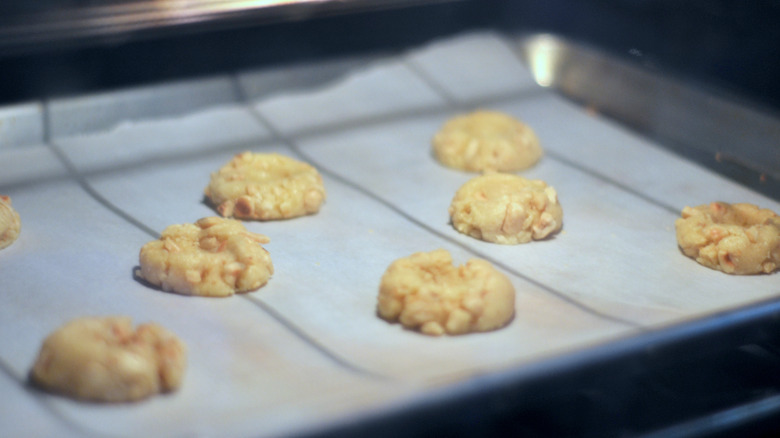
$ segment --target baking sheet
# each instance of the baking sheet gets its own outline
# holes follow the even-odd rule
[[[523,366],[778,295],[778,275],[737,277],[706,269],[679,253],[672,225],[682,207],[714,201],[751,202],[780,212],[779,204],[680,158],[539,86],[517,56],[517,40],[493,33],[460,35],[400,54],[360,63],[349,59],[349,74],[330,77],[319,86],[273,92],[259,83],[279,71],[241,72],[173,88],[173,96],[190,96],[203,86],[211,107],[187,99],[190,112],[175,104],[161,109],[166,90],[141,90],[49,102],[43,143],[0,148],[0,192],[11,196],[24,224],[18,241],[0,253],[1,303],[0,385],[10,395],[0,402],[0,435],[38,435],[272,436],[297,434],[397,408],[474,376]],[[168,226],[215,214],[201,195],[209,174],[243,150],[283,153],[309,162],[321,170],[329,197],[319,214],[286,221],[245,223],[250,230],[267,235],[275,272],[268,285],[251,294],[222,299],[188,297],[152,290],[132,277],[140,247]],[[557,189],[564,212],[564,230],[550,240],[514,246],[494,245],[458,234],[448,223],[447,207],[456,189],[474,176],[439,166],[430,154],[430,138],[446,119],[461,111],[479,107],[501,110],[523,119],[537,131],[547,155],[523,176],[542,179]],[[181,390],[136,404],[94,405],[45,394],[27,386],[26,375],[43,338],[66,321],[83,315],[129,314],[137,322],[158,321],[179,335],[189,345],[189,368]],[[374,315],[378,283],[386,267],[397,258],[438,248],[448,249],[459,264],[473,257],[489,259],[510,277],[517,291],[516,316],[508,326],[496,332],[434,339],[385,322]]]

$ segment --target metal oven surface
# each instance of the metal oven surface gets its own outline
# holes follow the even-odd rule
[[[683,207],[712,201],[749,202],[780,212],[770,165],[768,185],[756,191],[687,159],[602,114],[615,115],[614,99],[564,98],[548,85],[563,89],[582,79],[597,80],[565,62],[587,52],[551,36],[517,36],[493,32],[475,32],[449,37],[395,54],[337,59],[301,65],[232,72],[208,78],[8,106],[2,110],[4,136],[0,137],[0,193],[10,196],[23,221],[20,240],[0,253],[2,343],[0,347],[2,435],[113,436],[280,436],[359,432],[373,424],[388,434],[425,431],[425,421],[447,416],[435,407],[476,400],[522,384],[570,378],[572,372],[650,348],[684,347],[688,339],[777,317],[778,275],[734,277],[704,268],[679,253],[672,224]],[[169,225],[215,214],[202,197],[209,174],[243,150],[279,152],[309,162],[322,172],[329,198],[319,214],[292,220],[245,223],[249,230],[265,234],[276,271],[268,285],[255,292],[226,299],[189,298],[152,289],[133,278],[140,247]],[[494,245],[458,234],[448,223],[447,207],[456,189],[474,175],[443,168],[430,156],[430,137],[450,116],[476,108],[491,108],[515,115],[537,130],[546,154],[540,163],[521,175],[544,180],[557,189],[564,211],[564,231],[550,240],[516,246]],[[174,393],[131,405],[95,406],[40,392],[27,384],[27,373],[44,336],[66,321],[82,315],[128,315],[138,322],[155,320],[180,335],[189,347],[189,366],[183,387]],[[374,314],[379,278],[393,259],[439,248],[448,249],[458,264],[475,257],[488,260],[510,277],[518,293],[515,319],[496,332],[448,338],[427,337],[384,322]],[[748,167],[760,175],[778,153],[758,145],[762,160],[749,160]],[[475,414],[475,422],[498,406],[455,407]],[[755,112],[768,133],[777,132],[778,120]]]

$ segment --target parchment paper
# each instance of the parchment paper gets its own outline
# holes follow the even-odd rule
[[[780,212],[780,205],[676,156],[538,86],[515,55],[512,40],[493,34],[468,34],[361,65],[352,59],[348,74],[313,88],[309,77],[305,88],[247,101],[215,98],[219,105],[175,116],[130,116],[108,128],[84,134],[66,128],[73,102],[53,102],[50,123],[59,127],[46,143],[0,151],[0,193],[10,195],[24,222],[20,239],[0,254],[0,366],[0,386],[6,395],[0,403],[0,435],[117,436],[275,436],[301,433],[397,408],[476,375],[517,368],[778,295],[778,275],[735,277],[707,269],[682,255],[676,245],[673,223],[682,207],[715,201],[751,202]],[[323,173],[328,199],[319,214],[285,221],[245,223],[251,231],[267,234],[275,272],[268,285],[253,293],[224,299],[185,297],[148,288],[133,277],[141,246],[169,225],[216,214],[202,197],[210,174],[243,150],[282,153],[311,163]],[[564,212],[564,230],[550,240],[510,246],[488,244],[457,233],[450,225],[446,209],[455,191],[473,175],[442,167],[430,155],[430,138],[455,113],[480,107],[504,111],[529,123],[541,139],[546,156],[523,176],[544,180],[557,189]],[[131,315],[136,322],[157,321],[179,335],[189,345],[189,367],[181,390],[134,404],[100,405],[76,402],[29,387],[25,379],[43,338],[66,321],[83,315]],[[379,279],[393,259],[439,248],[448,249],[458,265],[474,257],[490,260],[511,278],[517,292],[516,317],[506,328],[490,333],[433,339],[380,320],[375,313]],[[263,72],[241,72],[207,84],[235,83],[247,97],[262,87]],[[112,100],[102,96],[96,102],[100,109]],[[114,96],[138,102],[130,92]]]

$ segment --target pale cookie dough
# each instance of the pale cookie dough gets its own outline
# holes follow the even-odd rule
[[[150,283],[165,290],[187,295],[222,297],[255,290],[266,284],[273,272],[273,267],[269,253],[259,244],[270,242],[266,236],[249,232],[242,223],[236,220],[213,217],[199,219],[195,224],[172,225],[166,228],[159,239],[145,244],[140,251],[140,270],[137,274]]]
[[[216,172],[211,174],[210,184],[205,188],[205,194],[215,206],[221,216],[245,219],[272,220],[292,218],[318,212],[326,197],[321,175],[310,165],[279,154],[265,154],[246,152],[235,155],[231,161]]]
[[[456,193],[449,208],[449,212],[453,226],[461,233],[489,242],[504,244],[517,244],[545,238],[561,229],[563,212],[558,200],[556,191],[541,180],[529,180],[516,175],[497,173],[489,173],[472,179],[463,185]]]
[[[433,137],[432,144],[435,157],[446,166],[467,171],[478,172],[487,170],[502,171],[517,171],[531,167],[540,159],[543,153],[536,135],[530,127],[508,115],[493,111],[477,111],[472,113],[455,117],[449,120]]]
[[[683,253],[704,266],[730,274],[750,274],[771,273],[780,266],[780,217],[773,211],[745,203],[729,204],[721,202],[713,202],[708,205],[702,205],[695,207],[685,207],[682,211],[682,217],[675,221],[677,241]]]
[[[515,291],[511,281],[486,261],[478,259],[469,260],[465,265],[454,267],[450,253],[442,249],[429,252],[421,252],[395,261],[388,267],[381,280],[377,309],[380,317],[391,322],[399,321],[406,328],[418,330],[427,335],[454,335],[495,330],[506,325],[514,315]]]
[[[94,401],[113,402],[136,401],[160,392],[170,392],[180,387],[186,366],[186,347],[175,335],[159,325],[152,323],[139,325],[134,331],[130,317],[86,317],[70,321],[47,337],[44,341],[30,374],[32,381],[42,388],[78,399]]]
[[[10,198],[8,196],[0,195],[0,249],[6,248],[10,245],[17,239],[20,232],[21,226],[20,216],[18,214],[12,207]]]

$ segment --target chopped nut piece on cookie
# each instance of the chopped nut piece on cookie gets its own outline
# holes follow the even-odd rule
[[[273,272],[273,267],[270,256],[260,244],[270,242],[266,236],[249,232],[242,223],[236,220],[213,217],[199,219],[195,224],[172,225],[164,230],[159,240],[152,241],[143,246],[140,252],[140,268],[139,275],[148,282],[165,290],[187,295],[222,297],[255,290],[266,284]]]
[[[432,142],[434,154],[438,161],[446,166],[467,171],[478,172],[487,170],[500,171],[517,171],[531,167],[540,159],[543,153],[536,135],[530,127],[508,115],[500,112],[483,110],[452,118],[434,135]]]
[[[0,195],[0,250],[12,244],[17,239],[20,232],[21,226],[20,216],[13,208],[11,204],[11,200],[8,196]]]
[[[95,401],[118,402],[139,400],[161,392],[170,392],[180,387],[186,365],[186,347],[174,334],[154,323],[142,324],[134,330],[129,317],[93,317],[72,320],[54,332],[45,339],[30,374],[32,381],[45,389],[79,399]]]
[[[490,242],[504,244],[517,244],[545,238],[561,229],[563,212],[558,200],[556,191],[541,180],[529,180],[512,174],[490,173],[472,179],[463,185],[456,193],[449,208],[452,223],[456,230],[472,237]]]
[[[750,274],[771,273],[780,267],[780,217],[775,212],[745,203],[729,204],[722,202],[713,202],[708,205],[702,205],[695,207],[685,207],[675,223],[678,245],[685,255],[694,259],[701,265],[730,274]]]
[[[310,165],[279,154],[264,154],[245,152],[236,155],[230,162],[211,175],[211,180],[205,190],[205,194],[223,217],[234,217],[244,219],[273,220],[290,218],[317,213],[325,199],[326,195],[321,175]]]
[[[390,265],[381,279],[377,309],[380,317],[391,322],[399,321],[406,328],[419,330],[424,334],[437,336],[445,334],[454,335],[495,330],[506,325],[514,315],[515,291],[509,279],[484,260],[474,259],[459,267],[454,267],[450,253],[442,249],[434,251],[417,253],[397,260]]]

